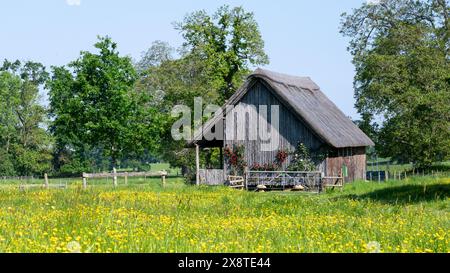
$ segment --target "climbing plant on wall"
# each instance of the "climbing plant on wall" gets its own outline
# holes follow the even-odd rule
[[[311,157],[309,150],[303,143],[299,143],[297,146],[295,151],[291,153],[292,157],[292,159],[291,164],[286,168],[290,171],[312,171],[316,168],[314,162]]]
[[[235,175],[242,175],[247,164],[244,157],[245,151],[245,150],[244,146],[240,145],[235,145],[231,148],[230,146],[226,146],[224,150],[224,153],[225,159],[230,167],[231,167],[231,172]]]

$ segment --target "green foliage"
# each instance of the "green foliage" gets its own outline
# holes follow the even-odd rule
[[[291,163],[288,167],[287,170],[292,171],[314,171],[315,169],[315,165],[312,159],[311,158],[309,150],[303,143],[299,143],[296,148],[296,149],[292,154],[291,152],[292,158]]]
[[[150,66],[146,71],[141,74],[141,78],[136,85],[137,92],[146,94],[152,98],[151,102],[148,107],[159,113],[160,130],[154,132],[160,140],[156,153],[160,158],[174,166],[183,166],[185,175],[195,169],[195,153],[190,149],[185,149],[186,141],[176,141],[172,138],[171,131],[171,127],[177,118],[171,118],[171,111],[174,106],[180,104],[189,106],[193,110],[194,97],[203,97],[205,103],[211,103],[218,98],[217,91],[213,89],[205,75],[205,66],[203,62],[192,55],[187,55],[179,59],[173,60],[172,57],[158,59],[153,58],[152,62],[159,64]],[[162,50],[153,46],[146,53],[147,56],[164,56],[153,50]]]
[[[242,145],[234,145],[233,147],[227,146],[224,149],[224,157],[227,163],[231,168],[231,172],[235,175],[243,175],[244,173],[245,167],[247,166],[247,162],[245,160],[245,147]]]
[[[377,149],[381,156],[388,156],[403,162],[411,162],[420,167],[428,167],[434,162],[448,159],[450,155],[450,98],[449,23],[448,18],[449,6],[447,1],[441,0],[425,1],[399,0],[385,0],[377,5],[365,4],[351,14],[343,14],[342,33],[351,38],[349,49],[354,56],[353,61],[356,67],[355,86],[356,106],[363,119],[361,128],[377,141]],[[380,126],[374,123],[374,119],[383,120]]]
[[[10,154],[7,152],[2,148],[1,150],[0,148],[0,176],[15,176],[16,174],[16,170],[15,170],[13,161]]]
[[[5,60],[0,68],[0,169],[0,175],[31,175],[35,174],[42,175],[42,173],[51,171],[51,154],[50,150],[52,141],[45,130],[46,122],[46,109],[40,104],[39,87],[46,81],[48,74],[42,64],[33,62],[27,62],[23,64],[19,61],[11,62]]]
[[[136,65],[141,72],[141,76],[136,88],[140,92],[149,94],[153,99],[151,105],[159,113],[163,113],[159,120],[166,126],[161,126],[159,148],[158,153],[164,161],[169,162],[174,166],[183,167],[184,174],[191,173],[195,166],[195,151],[184,149],[185,141],[174,141],[170,133],[170,129],[175,119],[169,116],[174,105],[182,104],[193,108],[193,97],[202,97],[205,104],[215,104],[220,105],[233,94],[242,83],[244,78],[248,75],[250,66],[265,64],[269,61],[263,49],[264,44],[257,24],[252,13],[248,13],[240,7],[230,9],[228,6],[222,6],[214,15],[210,16],[204,11],[198,11],[186,16],[183,21],[176,24],[176,28],[180,31],[184,39],[184,45],[177,60],[171,53],[175,50],[166,43],[158,41],[154,43],[148,51],[144,53],[142,58]],[[218,162],[218,153],[208,153],[200,159],[202,164],[216,164],[210,162]]]
[[[189,52],[205,62],[207,76],[212,83],[215,89],[220,91],[221,99],[217,102],[221,104],[232,95],[241,84],[244,77],[248,74],[250,65],[263,65],[268,63],[268,58],[264,51],[264,42],[261,36],[257,22],[255,21],[253,13],[247,12],[241,7],[230,8],[229,6],[225,5],[218,9],[216,13],[210,16],[203,10],[192,13],[186,16],[183,22],[178,23],[176,27],[182,34],[185,41],[184,45],[185,51]]]
[[[74,150],[81,162],[87,160],[86,154],[95,149],[101,150],[104,156],[109,157],[112,165],[117,166],[119,159],[124,156],[142,154],[146,148],[152,148],[158,140],[157,135],[151,132],[158,129],[158,114],[150,107],[151,97],[146,93],[138,92],[133,88],[137,79],[137,75],[129,57],[120,57],[115,43],[108,37],[100,37],[95,46],[99,53],[81,52],[81,57],[68,65],[69,70],[64,67],[53,67],[53,75],[48,84],[51,105],[50,112],[54,120],[51,128],[57,142],[57,148],[59,152]]]

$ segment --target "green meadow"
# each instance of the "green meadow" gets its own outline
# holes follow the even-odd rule
[[[450,212],[449,207],[450,177],[421,177],[380,183],[374,182],[357,182],[346,185],[344,189],[317,194],[298,192],[249,192],[220,187],[197,187],[185,184],[182,178],[169,178],[164,189],[157,178],[131,178],[128,185],[119,184],[117,188],[104,181],[91,181],[87,190],[83,190],[79,179],[67,180],[67,188],[33,188],[19,190],[17,182],[3,181],[0,191],[0,252],[445,252],[449,252]]]

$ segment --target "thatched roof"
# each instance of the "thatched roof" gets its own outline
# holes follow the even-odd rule
[[[321,90],[319,86],[308,77],[299,77],[282,74],[262,69],[258,69],[249,76],[244,84],[229,100],[223,109],[228,105],[234,105],[238,104],[240,100],[249,90],[252,84],[257,80],[261,80],[280,100],[287,107],[301,120],[323,141],[333,147],[338,148],[351,147],[374,146],[373,141],[356,126],[333,102],[329,100]],[[219,119],[213,118],[204,125],[204,128],[210,128],[215,125]]]

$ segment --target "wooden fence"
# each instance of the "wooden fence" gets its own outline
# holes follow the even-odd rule
[[[324,177],[323,173],[318,171],[312,172],[280,171],[251,171],[247,170],[243,176],[231,176],[225,177],[225,172],[221,169],[199,169],[200,185],[228,185],[231,187],[251,189],[263,187],[269,189],[287,189],[298,188],[309,191],[321,192],[326,187],[343,187],[343,177]],[[237,181],[238,183],[233,183]]]
[[[37,178],[33,176],[32,176],[1,176],[0,179],[5,180],[33,180]]]
[[[245,176],[246,182],[245,181],[246,188],[251,188],[260,186],[264,186],[272,188],[279,188],[284,189],[288,187],[302,186],[308,191],[315,191],[319,192],[322,191],[322,180],[323,176],[321,172],[305,172],[283,171],[248,171]]]
[[[224,185],[225,179],[224,170],[222,169],[201,169],[199,170],[199,174],[200,184],[203,185]]]
[[[159,177],[161,178],[161,182],[163,187],[165,186],[166,178],[168,174],[166,171],[152,172],[125,172],[119,173],[114,169],[112,173],[83,173],[82,176],[83,184],[83,188],[87,188],[88,179],[91,178],[112,178],[114,187],[117,187],[118,183],[117,182],[117,178],[120,177],[124,177],[125,181],[125,184],[128,184],[128,177]]]
[[[414,177],[427,176],[438,177],[442,175],[448,175],[448,173],[431,170],[427,171],[422,170],[422,171],[417,170],[407,171],[387,171],[384,170],[380,171],[367,171],[366,174],[366,180],[371,181],[377,181],[379,182],[391,180],[403,180],[408,178],[409,177]]]

